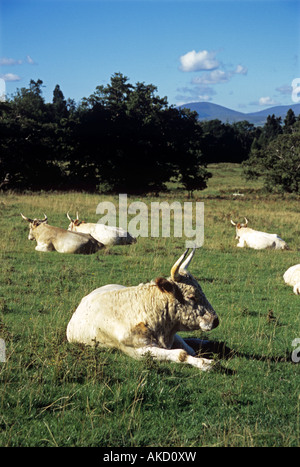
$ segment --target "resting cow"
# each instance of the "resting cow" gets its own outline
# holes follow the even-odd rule
[[[111,284],[98,288],[82,299],[67,326],[67,341],[93,345],[117,348],[134,358],[140,358],[147,353],[156,359],[190,364],[202,370],[208,370],[214,365],[211,359],[197,357],[194,349],[189,345],[176,333],[180,331],[202,330],[209,331],[218,326],[219,321],[216,313],[206,298],[198,282],[187,270],[195,252],[194,248],[188,256],[188,249],[175,263],[171,270],[171,277],[167,279],[160,277],[148,283],[132,287],[125,287],[121,285]],[[200,346],[202,341],[198,340]]]
[[[68,228],[69,231],[86,233],[91,235],[97,240],[102,243],[106,246],[111,245],[118,245],[131,244],[136,242],[136,239],[130,235],[127,231],[119,227],[110,226],[99,223],[88,223],[84,221],[80,221],[78,217],[78,212],[76,220],[72,219],[67,212],[67,216],[70,221]]]
[[[29,233],[28,240],[36,240],[37,244],[35,250],[44,252],[55,251],[62,253],[92,254],[103,248],[103,244],[102,244],[89,235],[67,231],[61,228],[52,226],[47,224],[47,216],[45,215],[44,219],[32,219],[28,218],[21,213],[22,218],[29,223]]]
[[[254,230],[248,227],[248,222],[245,217],[245,223],[235,223],[232,219],[230,223],[236,227],[236,237],[239,241],[236,247],[247,247],[255,249],[264,249],[268,248],[273,249],[288,249],[286,242],[280,238],[277,234],[272,234]]]
[[[296,295],[300,295],[300,264],[298,264],[291,267],[284,273],[283,278],[285,282],[289,285],[293,287],[293,291]]]

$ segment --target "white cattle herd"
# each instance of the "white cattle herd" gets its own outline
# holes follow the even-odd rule
[[[67,341],[89,345],[96,345],[119,349],[137,360],[147,353],[158,360],[186,363],[204,371],[213,368],[213,360],[197,356],[197,352],[207,344],[199,339],[183,339],[177,332],[197,330],[210,331],[219,325],[218,316],[204,294],[200,285],[188,270],[196,249],[194,248],[190,253],[188,248],[174,264],[168,279],[159,277],[148,283],[130,287],[117,284],[108,284],[96,289],[82,299],[67,326]],[[29,223],[29,240],[35,240],[37,244],[35,250],[43,252],[56,251],[60,253],[83,254],[92,254],[108,246],[132,244],[137,240],[123,229],[102,224],[80,221],[78,214],[74,221],[67,212],[67,217],[70,222],[68,230],[49,225],[47,215],[42,219],[32,219],[21,214],[22,218]],[[236,228],[237,247],[258,249],[288,249],[287,243],[277,235],[254,230],[248,227],[248,221],[245,217],[245,223],[231,222]],[[300,263],[289,268],[283,275],[284,282],[293,287],[294,294],[300,294]]]

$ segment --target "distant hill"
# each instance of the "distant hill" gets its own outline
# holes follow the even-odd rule
[[[195,103],[190,103],[179,106],[179,108],[187,108],[192,111],[196,111],[200,121],[218,119],[225,123],[232,123],[245,120],[257,126],[264,125],[268,116],[273,114],[277,117],[281,117],[283,122],[287,112],[291,107],[297,117],[300,113],[300,104],[287,105],[281,106],[276,106],[252,113],[245,113],[236,111],[219,105],[207,102],[193,102]]]

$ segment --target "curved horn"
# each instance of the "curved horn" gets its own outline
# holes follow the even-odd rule
[[[196,250],[196,248],[194,245],[193,249],[189,255],[180,266],[179,269],[179,271],[186,272],[187,274],[188,270],[188,267],[192,260]]]
[[[28,218],[21,213],[20,213],[23,219],[31,223],[33,222],[33,220],[29,218]]]
[[[74,222],[72,218],[70,217],[69,212],[68,210],[67,214],[67,218],[68,218],[70,222]]]
[[[44,212],[44,219],[43,220],[39,220],[44,223],[45,221],[46,223],[48,219],[46,214]]]
[[[79,215],[77,210],[76,215],[76,220],[79,220]]]
[[[231,224],[234,226],[236,226],[236,224],[231,218]]]
[[[171,277],[173,281],[180,281],[180,275],[179,270],[182,263],[186,257],[189,250],[190,249],[186,249],[186,250],[174,264],[171,269]]]
[[[244,217],[245,221],[244,227],[247,227],[248,223],[248,221],[246,217]]]

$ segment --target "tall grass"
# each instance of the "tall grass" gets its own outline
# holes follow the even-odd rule
[[[97,220],[96,207],[100,201],[107,200],[117,203],[117,197],[76,193],[2,194],[0,200],[0,255],[1,263],[0,286],[0,337],[6,342],[6,363],[0,363],[0,446],[166,446],[188,447],[205,446],[299,446],[299,366],[291,360],[292,341],[300,335],[300,300],[283,281],[282,275],[289,266],[300,262],[299,217],[300,213],[298,197],[267,195],[257,182],[245,184],[238,165],[211,166],[214,175],[207,189],[194,194],[194,200],[203,201],[205,206],[205,238],[203,247],[197,251],[191,269],[220,317],[220,326],[210,333],[182,333],[224,342],[234,351],[228,360],[221,360],[220,369],[206,374],[185,365],[157,362],[145,357],[142,361],[135,361],[117,351],[69,344],[65,336],[66,326],[82,297],[94,289],[107,283],[134,285],[162,275],[168,276],[172,265],[184,249],[184,238],[139,238],[135,245],[108,248],[90,256],[36,252],[34,243],[27,240],[29,226],[21,219],[20,212],[30,217],[41,217],[45,211],[50,223],[66,228],[68,224],[66,213],[69,209],[73,217],[78,209],[82,219]],[[287,251],[259,251],[237,248],[234,229],[229,219],[242,220],[245,215],[254,228],[277,233],[291,246]],[[151,201],[166,200],[187,201],[186,194],[174,188],[158,198],[147,197],[139,198],[150,206]],[[232,196],[237,191],[245,196]]]

